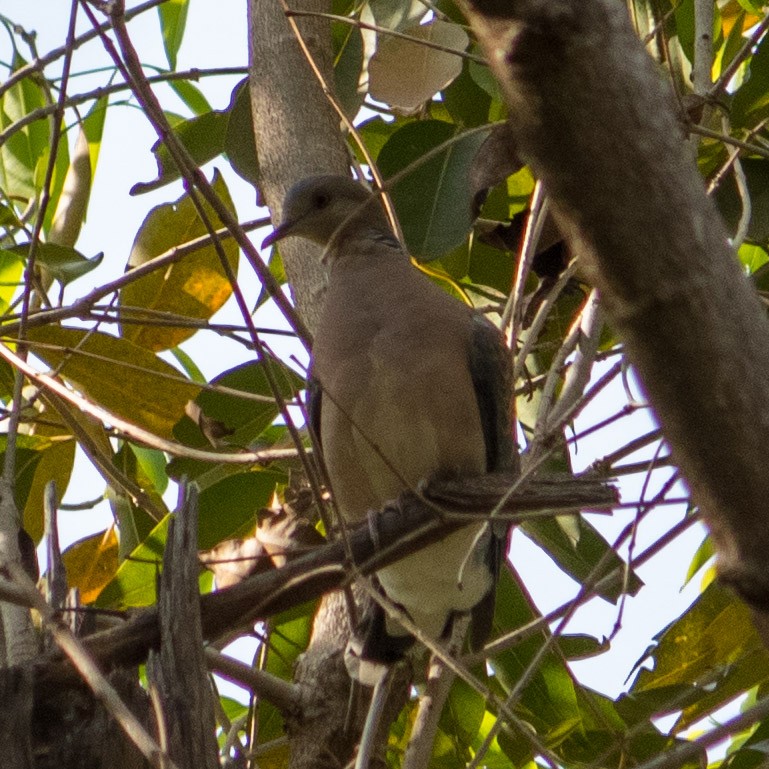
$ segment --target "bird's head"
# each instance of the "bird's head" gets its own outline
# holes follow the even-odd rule
[[[288,236],[303,237],[325,247],[342,225],[361,219],[377,226],[381,226],[390,231],[379,201],[360,184],[347,177],[339,175],[319,175],[303,179],[291,187],[284,200],[281,222],[263,242],[262,246],[266,247]]]

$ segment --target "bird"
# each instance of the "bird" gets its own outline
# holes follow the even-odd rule
[[[359,523],[403,492],[431,479],[471,476],[513,467],[514,444],[510,412],[512,394],[509,352],[499,331],[489,320],[439,287],[414,265],[389,224],[379,198],[354,179],[337,174],[306,177],[289,189],[283,204],[281,222],[264,241],[265,248],[289,236],[303,237],[325,248],[322,257],[328,272],[327,295],[311,349],[308,419],[322,452],[335,504],[346,524]],[[497,576],[506,541],[506,531],[474,523],[376,572],[383,594],[402,609],[421,631],[433,640],[447,639],[455,616],[471,613],[470,646],[478,650],[488,638],[493,620]],[[364,620],[359,654],[367,660],[389,666],[406,654],[414,638],[375,603]]]

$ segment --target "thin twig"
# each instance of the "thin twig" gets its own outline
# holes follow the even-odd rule
[[[46,374],[38,372],[14,353],[5,345],[0,343],[0,356],[39,386],[51,391],[63,399],[104,424],[112,426],[116,431],[137,442],[173,455],[207,462],[235,464],[262,464],[296,457],[296,449],[276,449],[254,452],[223,453],[200,450],[167,440],[125,420],[104,408],[69,390],[63,384]]]
[[[466,51],[441,45],[425,39],[419,38],[390,29],[365,22],[360,19],[329,13],[295,10],[287,10],[286,15],[290,17],[309,17],[322,18],[354,26],[361,29],[375,32],[382,35],[401,39],[428,48],[458,56],[462,58],[485,66],[487,63],[484,57],[469,53]]]

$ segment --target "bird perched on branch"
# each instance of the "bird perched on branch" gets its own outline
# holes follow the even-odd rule
[[[312,352],[310,418],[320,444],[337,507],[347,523],[355,523],[426,479],[481,474],[513,466],[513,440],[510,418],[511,387],[508,351],[499,332],[489,321],[440,289],[411,263],[408,255],[391,230],[379,199],[347,176],[325,175],[307,178],[292,187],[285,199],[281,223],[263,244],[268,245],[288,236],[304,237],[325,247],[324,258],[329,270],[328,292]],[[506,534],[478,524],[468,526],[376,573],[385,596],[401,607],[422,631],[435,640],[446,636],[457,613],[472,613],[471,644],[475,649],[486,641],[493,617],[496,577]],[[368,618],[360,657],[389,664],[401,656],[413,640],[400,624],[388,618],[377,605]]]

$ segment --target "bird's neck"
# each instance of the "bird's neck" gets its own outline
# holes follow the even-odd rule
[[[359,221],[348,221],[338,228],[327,244],[323,256],[323,261],[328,264],[332,273],[336,269],[353,269],[364,268],[368,264],[381,263],[382,260],[397,262],[408,263],[408,257],[402,245],[384,220],[381,222]]]

